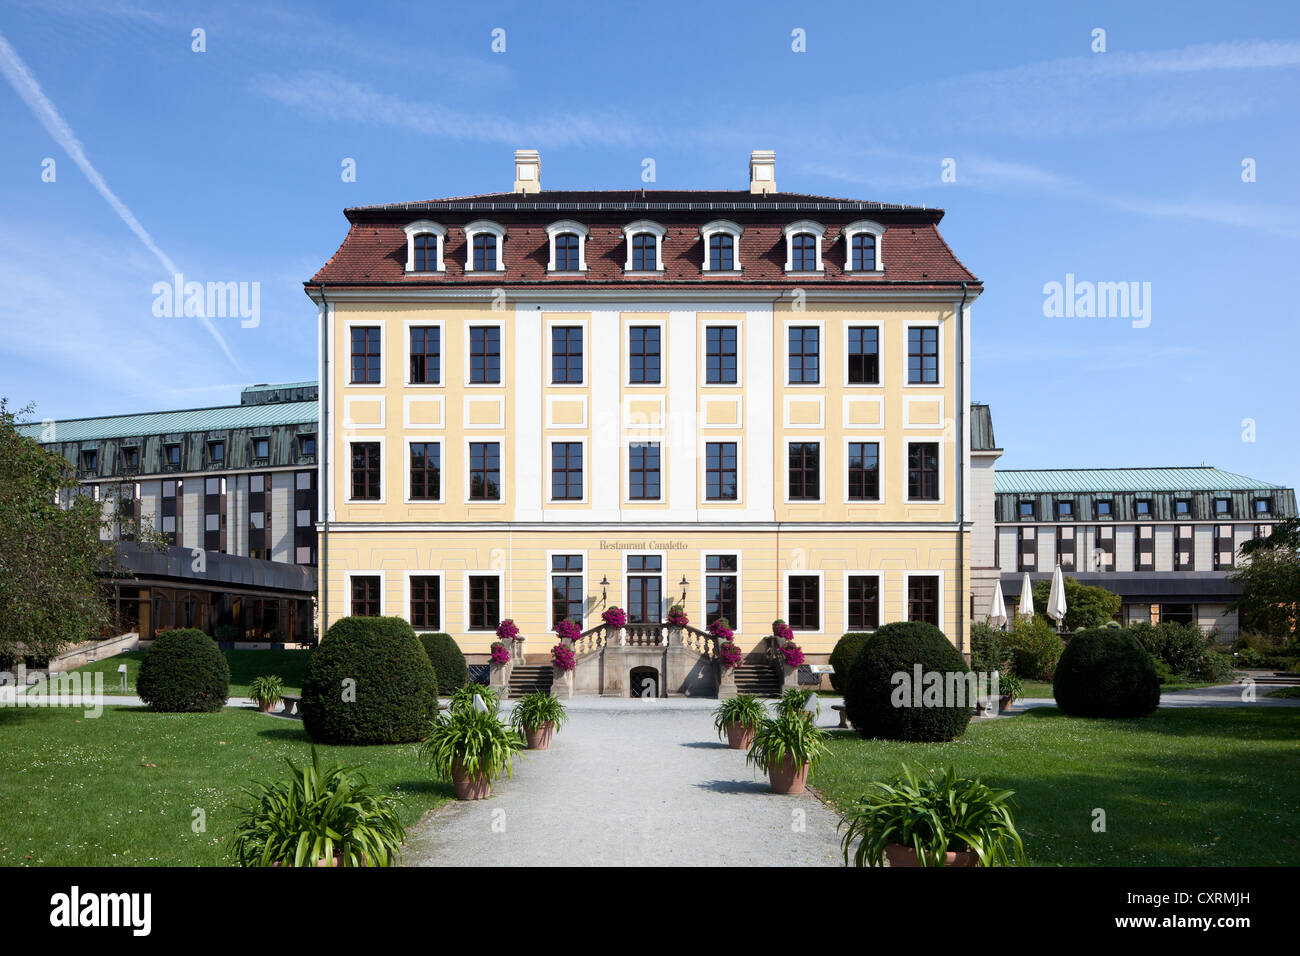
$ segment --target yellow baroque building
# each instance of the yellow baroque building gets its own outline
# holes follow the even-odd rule
[[[777,192],[772,153],[753,153],[748,190],[542,191],[538,154],[519,150],[513,192],[347,209],[349,235],[305,288],[319,309],[321,344],[321,628],[347,614],[402,615],[419,631],[450,632],[473,660],[484,660],[500,619],[513,619],[535,653],[554,644],[554,623],[567,617],[589,631],[609,606],[623,607],[632,622],[659,623],[675,603],[700,627],[723,615],[745,651],[753,651],[783,618],[811,660],[824,660],[841,634],[897,620],[931,620],[965,652],[971,615],[969,383],[970,308],[983,288],[937,232],[942,210]]]

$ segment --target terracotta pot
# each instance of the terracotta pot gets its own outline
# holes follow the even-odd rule
[[[274,709],[275,704],[270,702],[260,701],[258,703],[259,712],[264,713],[271,713]]]
[[[792,758],[787,757],[769,765],[769,777],[772,789],[776,794],[799,794],[805,791],[809,768],[808,763],[796,764]]]
[[[752,743],[755,735],[755,728],[746,728],[743,724],[735,723],[728,723],[725,728],[730,749],[741,750],[747,750]]]
[[[915,850],[900,844],[890,843],[885,846],[885,854],[890,867],[919,867],[919,863]],[[948,851],[945,855],[945,866],[954,867],[977,867],[980,859],[976,853],[965,851]]]
[[[1005,695],[1000,698],[999,705],[999,709],[1002,711],[1006,711],[1010,709],[1014,701],[1014,697],[1011,695]]]
[[[525,728],[525,736],[527,749],[534,750],[548,750],[551,744],[554,728],[554,721],[549,721],[534,730]]]
[[[465,771],[458,761],[453,766],[452,773],[453,783],[457,799],[463,801],[484,799],[491,794],[491,780],[483,773],[470,774]]]

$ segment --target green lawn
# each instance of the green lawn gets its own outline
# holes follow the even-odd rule
[[[283,776],[286,756],[301,765],[310,759],[310,741],[298,722],[231,708],[215,714],[154,714],[141,708],[109,706],[98,719],[86,719],[81,709],[0,709],[0,865],[229,865],[226,853],[235,820],[234,807],[246,799],[240,791],[252,781]],[[321,758],[361,767],[371,782],[401,799],[401,820],[407,827],[452,796],[451,785],[435,782],[411,745],[375,747],[320,747]],[[206,832],[195,834],[192,829],[195,807],[206,813]]]
[[[231,697],[249,697],[249,683],[256,677],[266,675],[278,675],[283,679],[286,693],[296,694],[300,692],[310,651],[300,650],[229,650],[221,652],[227,657],[231,672],[230,691]],[[104,672],[104,691],[106,695],[118,695],[122,693],[118,666],[124,662],[127,666],[127,695],[135,695],[135,682],[140,663],[145,655],[145,651],[131,651],[76,668],[72,673]],[[46,688],[42,681],[30,691],[37,694]]]
[[[1054,694],[1051,682],[1043,681],[1023,681],[1022,698],[1039,698],[1054,699]],[[1181,681],[1161,685],[1161,694],[1204,687],[1221,686],[1232,681],[1204,682]]]
[[[894,779],[904,761],[916,768],[940,769],[952,763],[959,774],[981,777],[989,785],[1016,791],[1016,818],[1030,864],[1148,866],[1295,865],[1300,862],[1300,752],[1300,709],[1275,707],[1169,709],[1139,720],[1089,720],[1065,717],[1057,709],[1044,706],[1007,719],[972,721],[963,740],[942,744],[914,744],[864,740],[849,732],[835,732],[830,754],[811,781],[831,804],[843,812],[876,780]],[[1106,810],[1106,833],[1092,832],[1094,808]]]
[[[1292,685],[1269,691],[1265,696],[1276,698],[1300,698],[1300,686]]]

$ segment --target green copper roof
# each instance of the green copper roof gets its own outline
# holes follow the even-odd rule
[[[208,432],[240,428],[251,428],[316,422],[318,409],[316,401],[227,406],[63,420],[53,423],[51,434],[44,425],[36,423],[18,426],[20,433],[43,442],[68,442],[189,432]]]
[[[998,470],[995,474],[995,492],[1000,493],[1050,493],[1200,491],[1244,491],[1268,489],[1280,489],[1285,487],[1209,466],[1187,466],[1181,467],[1020,470]]]

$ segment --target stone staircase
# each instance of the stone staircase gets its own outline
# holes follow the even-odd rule
[[[510,698],[519,698],[529,693],[540,692],[548,692],[552,691],[553,669],[550,664],[542,665],[530,665],[516,664],[511,671],[506,696]]]
[[[736,694],[749,694],[761,697],[779,697],[781,693],[782,681],[775,667],[764,661],[746,662],[734,671]]]

